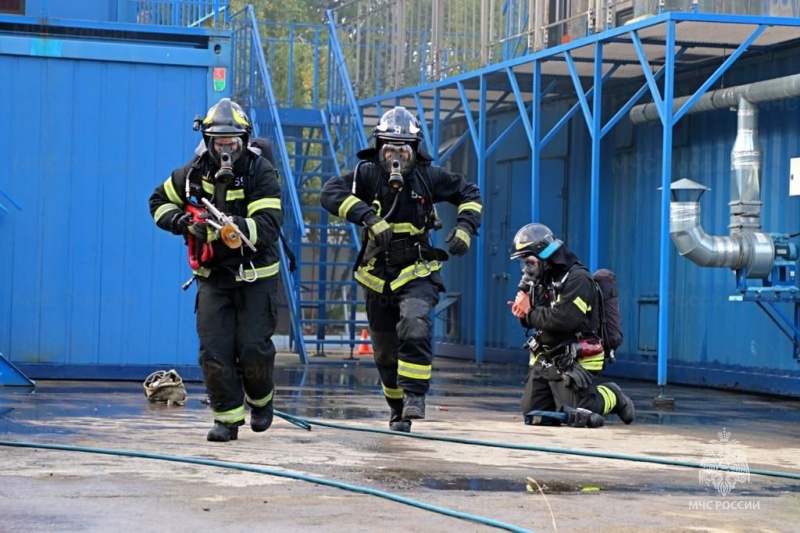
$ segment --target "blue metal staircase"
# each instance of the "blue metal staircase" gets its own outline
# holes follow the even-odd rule
[[[257,135],[271,139],[278,170],[282,178],[284,222],[283,232],[297,260],[297,270],[290,273],[288,260],[282,250],[281,269],[291,320],[292,346],[304,363],[309,363],[309,347],[314,346],[313,356],[324,356],[326,352],[345,351],[353,358],[356,347],[368,341],[361,340],[361,333],[366,327],[364,304],[352,275],[352,266],[360,246],[358,235],[353,225],[331,215],[319,205],[319,193],[326,179],[343,174],[343,168],[353,168],[356,152],[367,144],[334,30],[329,33],[328,43],[315,42],[314,49],[329,48],[326,103],[315,102],[311,109],[291,108],[292,96],[281,101],[275,97],[267,56],[273,58],[276,41],[261,39],[260,23],[256,19],[251,5],[231,15],[229,20],[234,42],[234,99],[247,107]],[[321,57],[315,54],[315,80],[322,67]],[[315,30],[314,35],[318,40],[322,32]],[[290,44],[295,40],[292,36],[286,41]]]

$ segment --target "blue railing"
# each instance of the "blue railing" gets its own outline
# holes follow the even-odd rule
[[[356,153],[368,145],[361,116],[343,53],[340,47],[332,10],[328,12],[330,58],[328,66],[327,112],[329,120],[329,127],[333,133],[332,140],[338,153],[343,155],[343,168],[353,169],[357,163]]]
[[[266,60],[272,80],[276,99],[280,106],[286,108],[323,109],[324,89],[328,81],[322,76],[326,70],[325,64],[329,55],[326,50],[328,25],[300,23],[282,23],[259,21],[259,26],[261,41],[264,46]]]
[[[120,7],[119,21],[148,25],[186,27],[210,27],[218,29],[223,27],[225,22],[225,13],[229,6],[229,0],[122,0]]]
[[[284,217],[283,233],[296,258],[301,258],[301,243],[305,237],[306,231],[277,105],[259,33],[259,27],[251,4],[230,16],[229,21],[233,43],[233,99],[247,108],[254,127],[254,134],[271,139],[276,166],[282,178],[282,206]],[[300,277],[289,272],[287,259],[282,249],[282,272],[291,314],[293,321],[293,331],[296,342],[303,343],[302,330],[299,323],[300,314],[295,296],[300,293]],[[305,357],[304,346],[299,352]]]

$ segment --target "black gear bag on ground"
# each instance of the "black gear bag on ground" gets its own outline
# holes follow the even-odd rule
[[[619,304],[617,279],[615,273],[607,269],[599,269],[593,275],[599,294],[599,301],[601,330],[600,332],[604,347],[610,359],[614,359],[613,352],[623,343],[623,337],[620,308]]]

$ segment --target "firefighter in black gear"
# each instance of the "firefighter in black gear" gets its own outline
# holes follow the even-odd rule
[[[429,389],[432,365],[432,327],[431,312],[445,288],[439,271],[449,254],[430,245],[430,231],[441,227],[433,204],[447,201],[457,207],[457,222],[446,238],[450,255],[465,255],[481,223],[482,204],[479,189],[461,175],[432,164],[432,158],[421,145],[422,136],[420,122],[404,107],[396,107],[383,114],[373,133],[374,144],[358,153],[359,162],[353,172],[329,180],[323,185],[320,201],[329,212],[364,228],[363,245],[355,266],[355,278],[366,290],[366,306],[375,359],[385,398],[390,407],[390,429],[409,433],[412,419],[425,419],[425,397]]]
[[[237,439],[239,426],[244,424],[246,403],[250,408],[250,425],[254,432],[266,431],[272,423],[274,386],[273,375],[275,348],[271,339],[277,324],[277,292],[279,265],[278,238],[283,219],[280,200],[281,192],[277,171],[269,161],[248,148],[251,125],[247,116],[239,105],[226,98],[209,109],[205,118],[196,120],[196,128],[202,128],[203,140],[191,162],[173,172],[151,195],[149,204],[151,214],[159,228],[183,237],[190,249],[190,265],[198,285],[196,304],[197,328],[200,344],[199,362],[202,369],[215,424],[208,434],[208,440],[223,442]],[[255,251],[246,246],[233,247],[222,239],[207,214],[193,215],[204,206],[203,199],[207,199],[222,213],[230,216],[242,235],[254,245]]]
[[[533,411],[562,411],[566,408],[583,408],[601,415],[617,414],[624,423],[630,424],[635,418],[634,404],[615,383],[594,384],[594,375],[602,371],[605,355],[598,334],[600,326],[598,292],[590,272],[582,264],[578,257],[558,240],[548,227],[539,223],[532,223],[522,227],[515,235],[511,259],[521,259],[523,266],[523,278],[514,302],[508,302],[514,315],[519,318],[524,327],[536,331],[527,344],[530,351],[529,371],[521,404],[523,416]],[[525,417],[536,424],[556,423],[552,419]]]

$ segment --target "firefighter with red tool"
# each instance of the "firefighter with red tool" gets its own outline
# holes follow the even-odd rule
[[[273,165],[247,144],[252,130],[248,117],[239,105],[226,98],[209,109],[205,117],[196,119],[194,128],[202,130],[203,140],[191,162],[173,172],[152,194],[149,202],[150,212],[159,228],[183,237],[188,247],[189,263],[194,275],[184,288],[197,279],[198,288],[196,304],[197,327],[200,343],[199,362],[202,368],[215,424],[206,437],[210,441],[224,442],[237,439],[239,426],[244,424],[247,404],[250,409],[250,427],[257,432],[266,431],[272,423],[274,385],[273,376],[275,348],[271,338],[277,325],[279,256],[277,244],[283,219],[281,207],[279,177]]]

